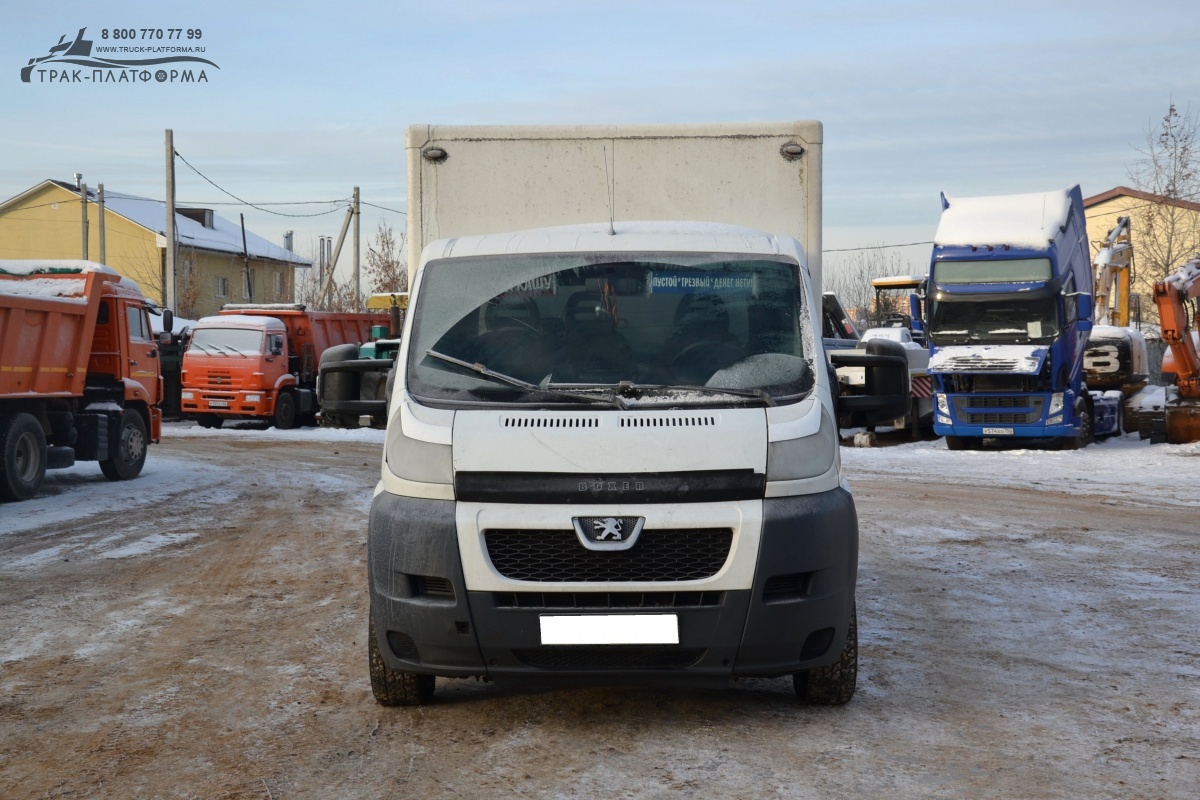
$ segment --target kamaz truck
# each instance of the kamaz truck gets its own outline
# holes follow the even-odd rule
[[[925,304],[930,357],[929,370],[935,381],[934,432],[945,437],[949,449],[974,449],[986,439],[1044,441],[1070,449],[1086,446],[1096,436],[1120,432],[1120,401],[1106,394],[1088,392],[1083,367],[1093,309],[1092,278],[1081,192],[1078,185],[1062,191],[987,197],[942,197],[943,212],[935,237]]]

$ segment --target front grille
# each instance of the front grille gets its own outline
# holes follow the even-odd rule
[[[493,594],[494,605],[498,608],[574,609],[587,608],[598,609],[621,608],[677,608],[716,607],[723,604],[724,592],[669,592],[498,592]]]
[[[1045,398],[1040,395],[995,396],[991,395],[964,395],[954,397],[954,406],[959,418],[968,424],[981,425],[1019,425],[1038,423],[1042,418]]]
[[[691,666],[701,659],[706,651],[701,648],[666,648],[658,646],[612,646],[594,647],[564,646],[515,649],[513,653],[517,659],[528,666],[551,669],[676,669]]]
[[[232,371],[221,371],[211,370],[200,377],[200,388],[204,388],[220,390],[228,390],[241,388],[245,381],[244,376],[239,374],[235,375]]]
[[[502,576],[515,580],[542,582],[600,582],[679,581],[705,579],[717,573],[728,559],[734,531],[725,527],[714,529],[644,530],[633,547],[620,551],[594,551],[584,548],[573,531],[552,530],[498,529],[485,531],[486,548],[493,565]]]

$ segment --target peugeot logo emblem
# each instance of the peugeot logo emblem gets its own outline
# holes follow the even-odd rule
[[[599,519],[593,520],[594,541],[604,541],[610,538],[615,541],[622,541],[624,537],[622,532],[623,522],[621,519],[609,517],[610,518]]]
[[[572,523],[581,545],[589,550],[602,551],[628,550],[633,547],[642,529],[645,517],[574,517]]]

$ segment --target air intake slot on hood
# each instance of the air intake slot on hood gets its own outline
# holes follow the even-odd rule
[[[549,417],[507,417],[502,417],[501,426],[508,428],[596,428],[600,426],[600,419],[593,417],[559,416]]]
[[[647,417],[639,416],[621,417],[619,425],[622,428],[673,427],[711,427],[719,424],[719,417],[711,415],[674,417],[651,416]]]

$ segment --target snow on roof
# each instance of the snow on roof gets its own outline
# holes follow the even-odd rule
[[[933,240],[936,246],[964,246],[1007,245],[1026,248],[1045,248],[1067,221],[1071,206],[1070,188],[1062,191],[980,197],[945,197],[946,205]]]
[[[211,212],[212,229],[184,215],[181,210],[200,207],[177,205],[175,218],[176,233],[180,247],[193,247],[206,250],[239,254],[243,252],[242,227]],[[110,191],[105,191],[105,208],[161,236],[165,236],[166,204],[162,201]],[[299,267],[310,267],[312,262],[247,230],[245,234],[246,250],[251,257],[280,261]],[[71,184],[60,181],[49,181],[58,186],[73,191]],[[96,191],[88,190],[89,201],[96,202]]]
[[[42,274],[74,274],[94,272],[101,272],[116,276],[118,273],[105,265],[96,262],[84,260],[72,260],[35,259],[31,260],[0,260],[0,274],[23,276]]]

